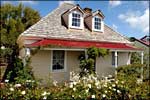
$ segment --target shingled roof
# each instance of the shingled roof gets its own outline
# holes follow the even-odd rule
[[[95,32],[94,35],[88,28],[84,27],[86,28],[83,30],[71,31],[73,30],[68,30],[68,28],[63,25],[62,24],[61,15],[68,10],[75,6],[77,6],[76,5],[65,3],[61,5],[46,16],[44,17],[38,22],[25,31],[20,35],[20,37],[24,36],[40,37],[51,39],[57,39],[72,40],[89,41],[95,41],[99,42],[103,41],[108,42],[113,42],[126,43],[130,43],[127,39],[111,28],[105,24],[104,27],[104,33]]]

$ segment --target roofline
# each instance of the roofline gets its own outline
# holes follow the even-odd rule
[[[145,36],[140,39],[141,40],[147,37],[150,37],[150,36],[145,35]]]
[[[53,37],[39,36],[22,36],[24,37],[28,38],[26,37],[32,38],[30,37],[34,38],[38,38],[47,39],[53,39],[64,40],[68,40],[72,41],[70,40],[75,41],[84,41],[87,42],[85,41],[90,42],[101,42],[114,43],[119,43],[121,42],[117,42],[111,41],[113,42],[109,41],[104,41],[90,40],[84,40],[72,38],[63,38]],[[122,41],[122,44],[127,44],[131,44],[131,42],[129,43],[124,42],[124,43]]]
[[[103,18],[105,18],[105,17],[101,10],[97,10],[93,12],[92,11],[92,16],[94,13],[102,15]],[[94,16],[95,16],[95,15],[94,14]]]
[[[99,42],[89,41],[85,41],[80,40],[80,41],[75,40],[71,40],[75,42],[79,42],[83,43],[84,42],[84,43],[88,42],[96,44],[97,43],[109,43],[117,45],[122,45],[120,44],[125,45],[131,48],[117,48],[107,47],[108,48],[106,49],[119,50],[126,50],[124,51],[129,50],[143,51],[143,49],[135,47],[126,43],[120,43],[106,42]],[[55,41],[60,41],[58,40],[62,41],[66,41],[71,42],[72,41],[62,39],[51,39]],[[44,38],[39,41],[47,40],[52,40],[46,38]],[[27,48],[29,45],[29,47],[33,44],[35,44],[33,43],[31,44],[26,44]],[[100,47],[102,48],[106,48],[106,47]],[[36,43],[40,42],[38,41],[36,42],[35,43]],[[43,43],[42,42],[42,44],[43,44]],[[95,46],[96,46],[96,45],[95,44]]]
[[[135,40],[149,47],[149,45],[143,42],[142,43],[142,39],[140,42],[140,40],[133,37],[135,42]]]
[[[132,41],[131,43],[130,40],[123,35],[119,32],[116,30],[115,30],[105,23],[104,24],[113,31],[117,33],[119,35],[130,42],[130,43],[131,45]]]
[[[73,11],[71,10],[78,8],[84,15],[84,12],[80,6],[78,5],[73,5],[75,6],[68,10],[71,11]]]

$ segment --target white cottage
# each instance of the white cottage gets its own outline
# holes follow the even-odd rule
[[[37,47],[42,47],[36,54],[31,56],[33,71],[35,76],[44,80],[51,78],[59,82],[66,81],[70,81],[70,72],[75,71],[79,71],[79,63],[78,56],[86,51],[86,49],[90,47],[105,48],[111,50],[108,56],[104,58],[99,57],[96,59],[96,63],[95,70],[99,76],[111,74],[115,74],[115,68],[122,65],[126,65],[130,64],[131,52],[140,51],[140,49],[133,47],[129,41],[124,37],[105,24],[105,17],[101,11],[99,10],[92,12],[92,9],[88,8],[82,9],[79,5],[75,5],[66,3],[64,3],[50,13],[28,29],[21,34],[18,39],[18,43],[21,49],[20,54],[23,60],[27,56],[25,55],[30,55],[29,51]]]

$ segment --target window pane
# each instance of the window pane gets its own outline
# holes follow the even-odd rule
[[[62,50],[54,50],[53,53],[53,62],[52,66],[53,64],[52,68],[53,70],[57,70],[64,69],[64,53],[66,53]]]
[[[80,14],[73,13],[72,16],[72,26],[80,27],[80,16],[81,18]]]
[[[100,31],[101,27],[101,19],[96,17],[94,19],[94,27],[95,29],[99,29]]]

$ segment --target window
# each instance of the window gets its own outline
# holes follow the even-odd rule
[[[84,27],[84,22],[83,13],[79,11],[78,11],[74,10],[76,11],[71,11],[69,14],[68,18],[69,24],[68,22],[69,28],[78,29],[83,29]]]
[[[112,52],[112,65],[115,66],[115,52]],[[118,64],[118,55],[117,57],[117,66]]]
[[[79,27],[80,27],[81,18],[80,14],[76,13],[72,13],[72,26]]]
[[[65,55],[65,51],[61,50],[54,50],[53,53],[52,66],[52,70],[55,70],[53,71],[58,70],[63,70],[64,68],[64,61]]]
[[[99,17],[95,17],[94,20],[94,28],[98,30],[101,30],[101,19]]]

